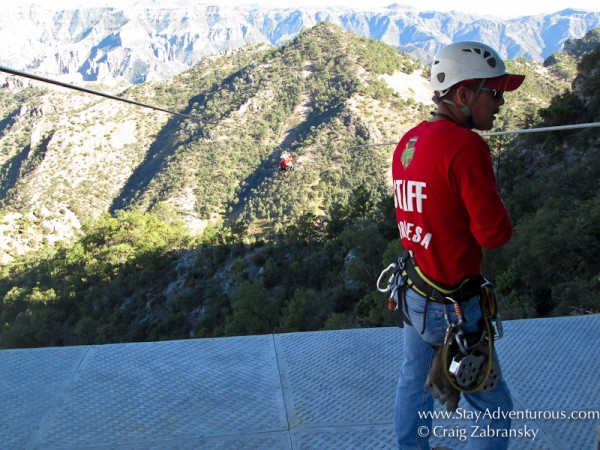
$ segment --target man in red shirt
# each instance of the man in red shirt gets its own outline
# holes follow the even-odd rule
[[[518,89],[525,77],[508,73],[500,56],[493,48],[478,42],[459,42],[443,48],[434,58],[431,74],[437,108],[431,119],[418,125],[403,136],[394,153],[392,168],[397,222],[403,246],[410,254],[420,276],[405,292],[404,313],[409,323],[404,329],[404,361],[399,379],[395,410],[397,444],[399,449],[429,449],[429,437],[454,437],[464,441],[471,435],[472,425],[500,431],[468,438],[468,448],[487,449],[506,449],[511,420],[506,417],[498,420],[491,413],[498,410],[506,412],[513,410],[510,392],[502,377],[493,389],[467,393],[463,397],[474,411],[481,413],[476,423],[460,422],[461,433],[446,433],[443,427],[432,427],[431,416],[426,416],[433,408],[433,398],[424,386],[437,350],[442,345],[447,327],[445,314],[453,324],[458,321],[450,302],[443,297],[453,290],[462,295],[450,295],[459,302],[465,317],[461,327],[465,333],[481,332],[481,313],[479,290],[457,289],[481,278],[482,248],[492,249],[506,244],[512,236],[512,226],[507,212],[498,192],[489,148],[483,138],[471,129],[490,130],[500,107],[504,104],[503,92]],[[435,296],[431,286],[440,287],[445,294]],[[423,283],[430,290],[426,293],[415,287]],[[494,351],[494,363],[499,363]]]

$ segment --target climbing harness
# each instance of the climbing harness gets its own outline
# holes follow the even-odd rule
[[[443,404],[448,400],[448,411],[457,406],[456,392],[472,393],[477,391],[494,389],[500,378],[500,367],[493,359],[494,340],[503,337],[503,328],[497,309],[497,300],[492,283],[480,276],[472,279],[467,279],[454,288],[448,288],[427,278],[420,270],[410,252],[405,251],[402,257],[382,271],[377,280],[376,287],[381,293],[389,293],[388,302],[388,310],[399,315],[401,327],[403,323],[412,324],[407,314],[405,291],[409,287],[430,301],[444,304],[444,315],[447,325],[443,345],[439,347],[426,382],[425,390],[432,390],[432,394]],[[479,295],[482,314],[480,325],[480,332],[465,333],[462,327],[465,319],[460,303]],[[448,313],[448,307],[453,307],[457,322],[452,322]],[[382,287],[382,279],[389,273],[388,286]],[[426,328],[424,320],[422,334]],[[442,377],[438,371],[444,372]]]
[[[388,301],[388,310],[393,313],[399,311],[406,324],[411,322],[404,312],[405,307],[399,308],[401,301],[405,303],[405,289],[410,288],[427,299],[438,303],[447,304],[453,301],[466,301],[480,294],[483,277],[469,278],[462,281],[458,286],[452,287],[444,286],[428,278],[419,268],[411,252],[405,251],[401,257],[382,271],[377,281],[377,290],[383,293],[390,293]],[[387,288],[381,287],[382,279],[390,272]]]
[[[447,304],[456,301],[461,302],[469,300],[480,293],[483,277],[466,278],[457,285],[453,287],[445,286],[427,277],[420,269],[416,263],[414,257],[410,257],[406,261],[404,268],[406,275],[406,282],[408,286],[424,297],[437,303]]]

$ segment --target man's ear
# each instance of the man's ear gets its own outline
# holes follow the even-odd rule
[[[467,106],[468,104],[469,94],[469,90],[466,86],[461,86],[456,90],[455,95],[455,102],[462,106]]]

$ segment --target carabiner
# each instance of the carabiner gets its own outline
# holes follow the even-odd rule
[[[395,274],[393,272],[392,274],[388,280],[388,286],[384,289],[383,290],[380,286],[381,281],[385,274],[389,272],[390,270],[394,270],[398,267],[398,263],[391,263],[387,268],[382,271],[378,278],[376,283],[376,287],[379,292],[385,293],[391,290],[392,284],[393,279]]]

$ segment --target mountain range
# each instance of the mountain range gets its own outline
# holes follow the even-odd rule
[[[0,215],[0,254],[3,262],[30,249],[71,239],[90,221],[103,213],[132,208],[150,209],[162,203],[171,205],[193,233],[200,233],[209,225],[225,220],[238,221],[248,227],[250,234],[273,234],[308,210],[326,217],[334,204],[348,199],[351,191],[366,184],[377,190],[385,191],[392,146],[352,149],[356,145],[393,142],[409,127],[430,114],[432,92],[422,63],[382,42],[360,36],[324,21],[279,47],[251,46],[223,55],[204,57],[197,65],[165,81],[149,82],[131,86],[120,96],[193,116],[184,120],[144,108],[33,82],[31,88],[18,77],[9,77],[0,93]],[[568,82],[524,58],[509,64],[513,72],[530,74],[527,85],[517,93],[510,112],[498,118],[507,127],[515,127],[519,109],[547,106],[552,94],[568,87]],[[298,164],[294,174],[285,180],[275,171],[282,151],[292,151]]]
[[[378,274],[401,253],[389,176],[393,145],[408,128],[429,117],[433,107],[425,64],[378,40],[364,37],[323,21],[279,46],[257,45],[204,57],[194,66],[166,80],[129,85],[119,96],[185,114],[188,118],[10,76],[0,91],[0,347],[90,344],[391,325],[387,299],[373,289]],[[486,255],[483,272],[495,282],[505,319],[598,312],[600,235],[600,163],[597,130],[588,129],[506,136],[487,136],[501,192],[516,229],[511,243]],[[600,28],[569,42],[542,65],[525,58],[506,61],[510,72],[527,75],[519,90],[507,94],[494,123],[500,131],[599,121]],[[295,156],[295,169],[284,176],[277,167],[284,150]]]
[[[198,63],[203,57],[233,50],[249,45],[264,44],[280,46],[303,31],[323,21],[330,22],[356,34],[379,40],[426,63],[441,46],[456,40],[479,40],[492,45],[507,59],[522,57],[539,62],[561,49],[565,40],[582,37],[590,30],[600,26],[600,13],[569,9],[546,15],[525,16],[512,19],[454,12],[421,11],[414,8],[396,4],[381,8],[355,10],[341,6],[329,7],[267,8],[255,5],[232,7],[181,2],[173,4],[141,3],[137,6],[85,8],[57,10],[21,6],[5,11],[0,18],[0,34],[3,44],[0,50],[0,64],[14,69],[67,78],[77,81],[101,81],[106,83],[124,79],[132,83],[167,79]]]

